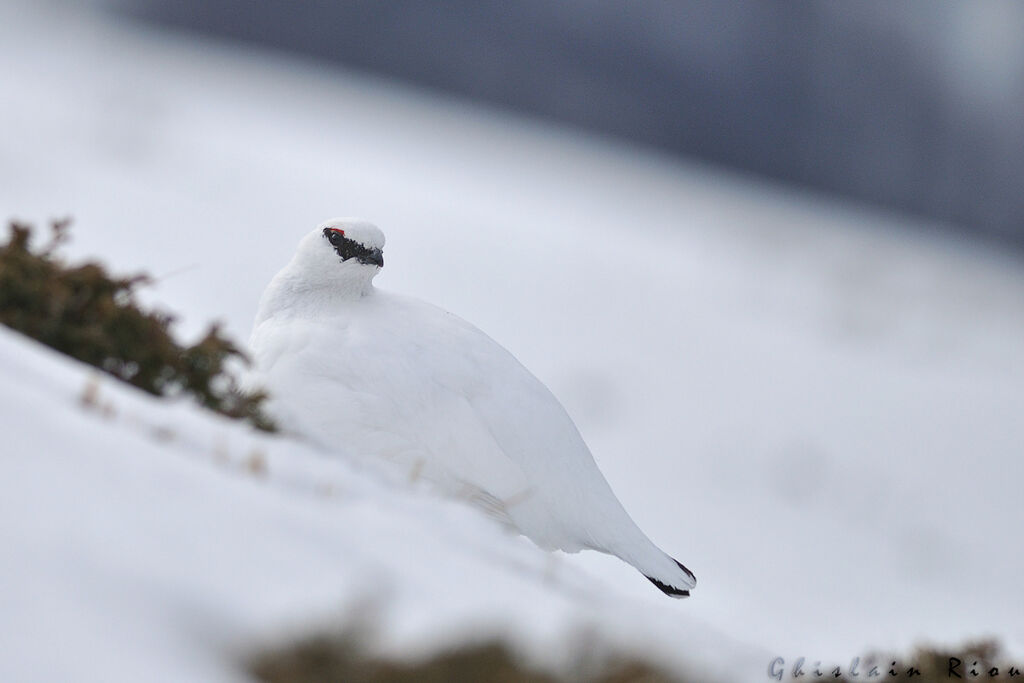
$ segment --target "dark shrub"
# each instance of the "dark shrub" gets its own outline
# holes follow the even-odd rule
[[[213,324],[203,338],[192,346],[180,346],[169,332],[174,318],[167,313],[140,309],[135,296],[136,289],[150,282],[148,276],[113,277],[102,265],[91,262],[69,267],[55,253],[68,237],[68,221],[54,222],[50,243],[36,250],[31,247],[33,228],[12,222],[8,242],[0,246],[0,323],[157,396],[190,394],[203,406],[229,417],[243,419],[260,429],[270,431],[275,427],[260,407],[267,396],[261,392],[244,392],[225,366],[233,358],[248,362],[241,350],[223,336],[218,326]]]

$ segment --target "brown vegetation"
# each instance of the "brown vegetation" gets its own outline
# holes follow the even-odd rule
[[[223,335],[217,325],[212,325],[200,341],[190,346],[179,345],[170,332],[174,317],[166,312],[142,310],[135,297],[136,290],[151,281],[146,275],[113,276],[99,263],[89,262],[74,266],[66,265],[55,253],[68,236],[68,221],[54,222],[50,241],[39,249],[32,249],[33,228],[12,222],[8,241],[0,246],[0,323],[157,396],[190,395],[202,405],[228,417],[246,420],[259,429],[271,431],[275,426],[260,408],[266,396],[261,392],[244,392],[225,366],[232,359],[246,360],[243,352]]]

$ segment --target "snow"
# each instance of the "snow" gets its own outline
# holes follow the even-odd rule
[[[1016,655],[1024,654],[1020,601],[1024,403],[1024,273],[1019,258],[959,243],[904,218],[839,204],[303,62],[115,24],[59,5],[0,4],[0,204],[5,214],[35,220],[74,214],[74,256],[97,255],[117,270],[143,269],[163,277],[148,298],[184,313],[180,333],[191,336],[216,317],[236,339],[247,338],[261,290],[290,256],[299,237],[329,215],[369,217],[388,233],[387,264],[376,283],[440,305],[477,325],[510,350],[565,403],[618,497],[642,529],[701,578],[690,600],[671,602],[620,561],[593,553],[549,557],[520,538],[506,536],[473,511],[414,491],[389,488],[296,440],[262,437],[183,405],[161,404],[103,379],[100,393],[113,415],[78,403],[90,373],[5,331],[0,336],[2,426],[0,490],[0,678],[19,680],[236,680],[238,648],[373,606],[383,620],[381,647],[415,653],[469,633],[504,632],[532,656],[547,659],[576,628],[593,628],[614,644],[746,679],[762,675],[771,657],[847,660],[867,650],[997,635]],[[256,452],[267,462],[265,476],[246,465]]]
[[[315,623],[352,622],[369,616],[380,633],[379,649],[408,656],[484,634],[503,635],[537,661],[558,666],[566,649],[551,646],[578,636],[582,628],[629,651],[639,648],[667,665],[701,667],[676,651],[680,637],[705,651],[732,654],[727,639],[707,635],[698,620],[676,621],[669,612],[653,616],[609,594],[594,580],[549,558],[522,538],[509,535],[468,507],[435,499],[413,489],[391,488],[296,440],[264,436],[184,403],[164,403],[115,382],[4,329],[0,329],[0,370],[8,380],[0,398],[6,434],[14,434],[0,462],[4,493],[0,501],[0,534],[8,550],[0,574],[4,590],[0,640],[3,680],[238,680],[244,652]],[[95,393],[96,398],[83,405],[82,396]]]

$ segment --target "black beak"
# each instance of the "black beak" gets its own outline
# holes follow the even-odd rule
[[[384,264],[383,255],[381,249],[372,249],[367,253],[360,257],[360,261],[365,264],[372,264],[382,268]]]

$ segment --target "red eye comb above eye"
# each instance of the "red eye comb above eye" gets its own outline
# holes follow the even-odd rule
[[[340,234],[344,238],[345,234],[344,230],[335,228],[330,228],[329,230],[334,233]]]

